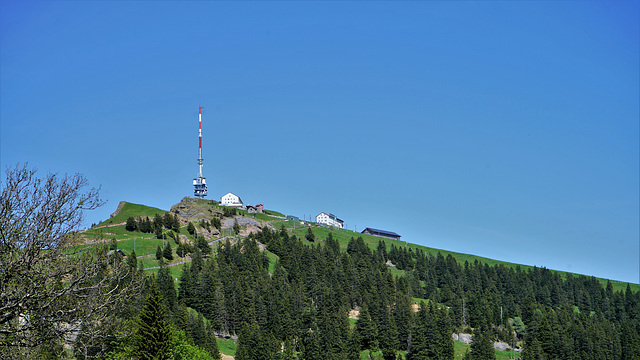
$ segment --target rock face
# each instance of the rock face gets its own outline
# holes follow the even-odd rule
[[[199,226],[196,225],[196,232],[198,235],[202,235],[205,239],[205,240],[209,240],[219,235],[220,235],[220,231],[214,227],[210,227],[210,229],[208,230]]]
[[[453,333],[452,338],[454,341],[458,341],[468,345],[472,343],[472,337],[474,337],[470,334],[460,333]],[[502,351],[509,349],[512,349],[510,345],[504,342],[494,342],[493,344],[493,348],[497,350]],[[522,350],[517,348],[513,350],[520,352]]]
[[[114,217],[115,216],[119,213],[126,203],[125,201],[120,201],[117,208],[114,213],[110,214],[110,218]]]
[[[222,214],[219,210],[210,205],[216,205],[218,203],[211,200],[197,199],[185,197],[177,204],[171,207],[171,212],[178,215],[187,221],[196,222],[203,220],[211,221],[215,214]]]
[[[461,333],[457,334],[454,333],[452,336],[454,340],[459,341],[463,343],[468,345],[472,343],[472,335],[470,334]]]
[[[237,220],[239,226],[244,227],[242,226],[253,225],[260,225],[260,224],[257,220],[250,218],[240,216],[236,216],[233,218],[228,218],[223,220],[222,223],[222,228],[224,229],[233,228],[234,225]]]

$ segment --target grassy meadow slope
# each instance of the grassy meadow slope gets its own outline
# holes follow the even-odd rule
[[[125,230],[124,225],[128,217],[146,217],[153,218],[156,213],[162,215],[168,211],[143,205],[124,202],[119,205],[115,215],[88,230],[83,234],[90,239],[110,239],[115,238],[118,242],[118,248],[128,253],[135,247],[137,256],[146,255],[142,260],[145,267],[158,266],[154,256],[157,246],[162,246],[162,240],[155,239],[153,233],[129,232]],[[332,229],[311,223],[310,227],[316,238],[316,243],[323,241],[330,233],[340,244],[341,248],[345,250],[350,239],[360,236],[371,249],[377,248],[379,240],[384,240],[388,251],[392,245],[399,247],[406,247],[416,250],[420,249],[426,253],[435,255],[439,252],[445,257],[450,255],[461,263],[467,262],[472,263],[476,261],[493,266],[502,266],[526,270],[533,269],[531,265],[524,265],[473,255],[432,248],[407,242],[381,238],[344,229]],[[243,210],[237,210],[238,215],[250,217],[263,223],[269,223],[279,230],[283,225],[288,232],[308,243],[305,239],[309,226],[302,226],[298,223],[284,220],[284,215],[276,211],[266,210],[264,214],[250,214]],[[201,207],[210,207],[213,212],[220,212],[224,207],[211,200],[194,200]],[[605,286],[607,281],[611,281],[614,289],[624,291],[628,283],[618,281],[599,278],[600,283]],[[186,232],[186,225],[180,229],[180,234],[192,239],[194,238]],[[640,291],[640,284],[630,284],[633,291]],[[393,269],[394,275],[402,276],[405,271]],[[173,263],[186,260],[176,256]],[[568,273],[561,271],[557,271],[564,279]],[[271,261],[275,262],[276,256],[269,253]],[[174,251],[176,246],[172,244]],[[172,272],[178,272],[177,268]]]

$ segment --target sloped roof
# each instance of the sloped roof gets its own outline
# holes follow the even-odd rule
[[[365,231],[369,230],[369,232],[381,234],[389,236],[400,237],[401,237],[400,235],[394,232],[383,230],[371,228],[367,227],[369,228],[364,229],[361,233],[365,233]]]

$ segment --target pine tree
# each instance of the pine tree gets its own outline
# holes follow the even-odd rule
[[[168,212],[164,214],[163,219],[163,226],[168,229],[171,229],[173,226],[173,217],[171,213],[169,212]]]
[[[469,359],[476,360],[496,360],[495,353],[493,347],[493,341],[491,340],[491,336],[488,330],[484,330],[484,327],[480,327],[474,331],[473,339],[472,343],[470,347]]]
[[[158,273],[157,284],[161,295],[164,300],[165,308],[168,312],[175,313],[177,309],[177,299],[175,287],[174,282],[169,270],[166,266],[162,265]]]
[[[305,237],[308,241],[313,242],[315,241],[315,236],[311,229],[311,227],[308,227],[308,230],[306,235],[305,236]]]
[[[294,352],[294,345],[290,339],[291,338],[287,338],[284,343],[283,346],[283,350],[280,357],[281,360],[295,360],[296,358]]]
[[[180,231],[180,222],[177,216],[177,214],[174,214],[173,217],[173,222],[171,228],[171,230],[175,232],[175,233],[179,233]]]
[[[215,333],[212,325],[208,324],[206,327],[206,338],[203,347],[211,355],[213,359],[217,359],[217,360],[221,359],[221,357],[217,343]]]
[[[153,227],[156,234],[159,232],[162,233],[162,229],[164,225],[164,222],[162,216],[156,213],[154,217],[153,223]]]
[[[130,254],[127,259],[127,264],[134,270],[136,270],[137,264],[137,257],[135,251],[136,250],[132,250]]]
[[[138,230],[137,229],[137,224],[135,218],[131,217],[128,217],[126,221],[125,229],[130,232]]]
[[[361,349],[364,350],[368,349],[372,350],[376,350],[378,347],[377,334],[378,336],[378,330],[376,325],[372,319],[367,305],[364,303],[360,310],[359,317],[356,323],[356,330],[358,337],[360,341]]]
[[[236,218],[233,228],[235,234],[238,235],[240,231],[240,227],[237,220]]]
[[[156,256],[155,256],[158,261],[160,261],[161,260],[163,256],[163,252],[161,247],[158,244],[156,252]]]
[[[173,333],[170,323],[167,319],[161,297],[155,284],[152,283],[150,293],[144,303],[137,321],[137,330],[133,337],[134,343],[134,354],[138,359],[145,360],[166,360],[171,359],[171,353]]]
[[[187,226],[187,230],[189,234],[193,236],[195,233],[195,227],[192,222],[189,222]]]
[[[379,332],[380,334],[379,339],[380,349],[382,350],[383,356],[385,360],[396,360],[396,350],[398,347],[398,333],[394,319],[391,314],[387,311],[385,311],[381,325],[380,323]]]
[[[162,254],[164,258],[165,258],[170,261],[173,260],[173,255],[171,246],[169,242],[166,243],[168,244],[166,244]]]
[[[211,255],[212,251],[211,247],[202,235],[197,235],[196,240],[196,246],[201,250],[202,254],[207,255]]]

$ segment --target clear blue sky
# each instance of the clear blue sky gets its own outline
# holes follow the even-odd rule
[[[264,203],[266,207],[302,217],[328,211],[345,220],[349,229],[371,227],[398,232],[409,242],[492,258],[638,283],[639,279],[639,175],[640,1],[432,2],[112,2],[4,1],[0,3],[1,169],[27,161],[40,172],[85,173],[92,185],[101,185],[106,206],[87,215],[87,225],[106,219],[121,200],[168,209],[193,192],[191,181],[197,173],[197,107],[203,105],[204,165],[211,200],[233,191],[247,203]]]

